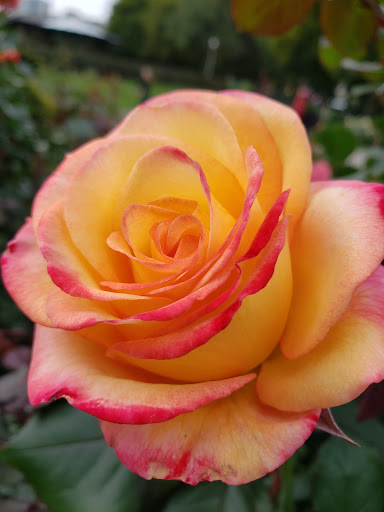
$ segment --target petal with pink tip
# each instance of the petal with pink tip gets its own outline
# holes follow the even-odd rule
[[[163,208],[148,204],[143,204],[131,203],[124,212],[122,219],[122,232],[127,242],[133,250],[152,257],[151,250],[151,229],[154,225],[164,221],[169,221],[173,220],[179,216],[177,212]]]
[[[65,292],[73,296],[106,301],[129,300],[140,300],[140,297],[133,295],[102,290],[98,282],[100,278],[97,273],[88,263],[83,256],[74,245],[72,239],[70,238],[64,217],[63,206],[63,201],[59,200],[51,205],[44,213],[39,224],[38,230],[38,234],[40,245],[40,249],[47,263],[47,270],[54,283]]]
[[[257,383],[257,389],[260,399],[267,404],[282,410],[305,411],[315,406],[325,408],[337,406],[350,401],[357,397],[373,382],[380,382],[384,377],[384,269],[381,265],[365,282],[358,287],[347,310],[341,318],[331,329],[323,341],[307,355],[295,360],[286,360],[281,353],[264,362]]]
[[[241,306],[233,316],[228,326],[211,338],[204,344],[181,357],[174,359],[151,360],[134,358],[120,352],[111,353],[111,357],[124,360],[133,365],[163,376],[177,380],[196,382],[215,380],[236,376],[251,371],[265,360],[277,345],[284,329],[290,305],[292,290],[291,265],[288,245],[286,244],[280,254],[271,279],[265,287],[257,293],[244,298]],[[110,342],[109,346],[129,340],[140,340],[174,331],[178,320],[168,322],[143,322],[131,320],[129,324],[110,325],[100,324],[85,330],[84,336],[99,343],[106,340]],[[245,261],[242,265],[247,276],[251,273],[253,266],[251,261]]]
[[[178,198],[197,201],[199,206],[194,213],[205,229],[209,229],[210,237],[208,250],[213,253],[217,252],[233,225],[235,221],[211,195],[206,178],[199,163],[193,160],[184,152],[173,146],[162,146],[149,151],[137,161],[125,184],[120,193],[117,210],[123,209],[123,205],[134,203],[147,204],[165,197],[173,196]]]
[[[128,280],[124,274],[124,264],[120,258],[115,259],[117,255],[107,246],[105,241],[111,232],[120,229],[121,218],[127,203],[120,210],[116,212],[116,202],[120,192],[138,159],[144,154],[159,144],[149,137],[123,137],[115,139],[110,139],[87,160],[78,170],[72,178],[66,190],[64,202],[64,214],[69,233],[75,245],[89,263],[104,279],[113,281]]]
[[[168,320],[184,314],[195,302],[204,300],[216,289],[220,290],[220,294],[212,300],[209,300],[208,304],[199,309],[202,315],[215,309],[230,297],[240,280],[241,272],[239,266],[227,265],[234,255],[236,251],[247,223],[252,205],[259,189],[263,171],[260,160],[252,147],[246,153],[247,159],[251,159],[254,164],[250,166],[250,178],[245,199],[241,221],[233,238],[217,260],[198,282],[191,293],[171,304],[159,310],[134,316],[143,320]],[[240,262],[257,256],[268,243],[278,222],[288,196],[288,192],[280,195],[263,222],[247,253],[238,260]],[[227,279],[234,274],[238,274],[236,281]],[[219,288],[228,280],[228,286],[221,290]],[[238,272],[234,272],[235,268]]]
[[[281,190],[292,189],[285,212],[292,215],[294,224],[299,219],[305,207],[312,169],[311,149],[305,129],[299,117],[293,109],[274,100],[258,94],[244,91],[229,90],[221,93],[230,95],[246,102],[260,114],[264,121],[276,144],[282,166],[282,179]]]
[[[256,261],[251,274],[244,285],[228,305],[220,297],[216,299],[219,305],[224,302],[221,310],[215,311],[217,302],[213,302],[213,308],[209,304],[202,307],[202,311],[198,310],[193,312],[188,316],[182,319],[183,323],[187,325],[169,334],[152,338],[129,342],[124,342],[113,345],[109,349],[111,353],[120,352],[137,358],[152,359],[170,359],[180,357],[204,344],[211,338],[226,328],[240,307],[244,298],[251,294],[255,294],[265,287],[271,278],[279,255],[285,245],[285,232],[288,218],[284,217],[279,223],[266,247],[265,247]],[[231,287],[224,294],[224,299],[231,297],[233,291]],[[210,317],[205,313],[211,313]],[[148,319],[153,318],[149,315]],[[255,366],[261,362],[258,361]]]
[[[47,272],[47,265],[40,251],[34,235],[32,220],[30,217],[16,234],[13,240],[7,244],[7,248],[2,255],[1,262],[2,278],[6,288],[13,299],[24,313],[34,322],[50,326],[51,322],[46,312],[46,301],[49,293],[53,286],[52,281]]]
[[[64,292],[58,287],[54,286],[50,291],[47,298],[46,309],[48,315],[54,327],[67,330],[76,330],[95,325],[100,322],[104,322],[113,324],[138,323],[132,317],[140,312],[149,311],[163,307],[170,303],[169,299],[158,297],[150,297],[143,295],[134,296],[134,300],[116,300],[108,301],[84,298],[82,297],[74,297]]]
[[[131,307],[137,308],[133,310],[135,314],[140,308],[148,309],[145,305],[138,306],[137,303],[150,302],[154,308],[168,302],[164,299],[154,300],[144,294],[138,294],[120,293],[101,289],[97,279],[97,275],[77,250],[69,236],[63,216],[62,200],[50,206],[43,216],[39,225],[38,233],[40,238],[41,250],[48,264],[47,269],[55,285],[66,293],[76,297],[95,300],[97,302],[77,301],[65,296],[56,289],[49,294],[47,306],[51,319],[55,319],[53,325],[58,326],[57,310],[61,317],[67,313],[69,324],[77,325],[73,320],[83,315],[84,311],[97,311],[97,316],[92,316],[93,319],[106,320],[117,319],[110,316],[111,308],[97,301],[113,301],[113,306],[118,313],[119,309],[127,315]],[[123,305],[123,301],[131,301],[131,304]],[[67,303],[68,311],[63,305]],[[102,314],[105,307],[105,316]],[[83,305],[87,306],[84,310]]]
[[[42,215],[49,206],[58,200],[63,198],[66,188],[70,179],[81,166],[85,162],[105,143],[105,139],[97,139],[83,145],[79,148],[71,153],[67,154],[64,160],[59,166],[46,180],[36,195],[33,203],[32,210],[33,226],[36,233]]]
[[[132,254],[133,251],[127,243],[120,231],[111,233],[107,240],[107,245],[114,250],[130,258],[133,275],[138,284],[143,283],[147,286],[154,282],[158,282],[163,276],[175,277],[183,272],[194,269],[198,263],[202,261],[206,252],[206,246],[204,237],[199,241],[197,249],[195,253],[184,259],[168,259],[168,261],[158,261],[154,259],[137,252],[137,256]],[[125,286],[123,286],[119,289],[141,289],[134,287],[135,283],[129,283]]]
[[[281,342],[281,350],[287,358],[294,359],[307,353],[324,338],[329,330],[345,311],[357,286],[367,279],[384,258],[384,185],[348,181],[312,182],[310,200],[303,217],[297,228],[291,249],[293,268],[293,295],[291,309],[284,335]]]
[[[162,106],[151,107],[150,103],[139,106],[131,112],[112,135],[145,134],[160,136],[172,137],[195,147],[213,157],[232,173],[244,191],[246,187],[246,176],[241,151],[234,131],[229,122],[216,107],[207,103],[208,102],[190,101],[174,101]],[[213,185],[224,186],[215,180]]]
[[[282,165],[276,143],[260,113],[254,108],[250,108],[249,104],[241,99],[225,94],[219,94],[213,91],[191,90],[183,89],[160,95],[150,99],[147,104],[151,106],[164,106],[175,101],[194,101],[205,102],[214,105],[230,123],[235,133],[240,148],[243,152],[250,146],[254,147],[260,157],[266,171],[263,180],[258,196],[258,200],[264,211],[268,211],[272,205],[275,198],[282,191]],[[214,193],[218,188],[211,184],[211,189]]]
[[[102,348],[74,333],[37,326],[35,335],[32,360],[28,383],[28,391],[31,404],[36,405],[63,397],[76,407],[101,419],[118,423],[145,424],[165,421],[178,415],[193,411],[205,404],[229,395],[255,378],[255,373],[220,381],[197,384],[170,384],[155,378],[127,365],[121,365],[107,358]]]
[[[119,459],[132,471],[147,479],[156,478],[171,480],[180,480],[193,485],[205,480],[212,481],[221,480],[231,485],[240,485],[261,477],[278,467],[296,451],[312,433],[320,414],[320,409],[300,414],[279,412],[262,405],[256,397],[254,385],[251,383],[229,396],[206,405],[188,414],[184,414],[163,423],[150,425],[119,425],[102,421],[101,426],[107,442],[114,448]]]
[[[260,213],[260,208],[257,201],[257,194],[260,188],[264,172],[264,168],[256,151],[250,146],[246,151],[244,156],[248,177],[248,183],[245,194],[241,215],[232,229],[226,242],[227,247],[221,249],[222,254],[208,271],[202,277],[196,286],[198,287],[209,282],[216,273],[221,271],[234,257],[236,253],[242,254],[244,250],[248,249],[250,241],[249,237],[252,232],[252,240],[261,222]]]

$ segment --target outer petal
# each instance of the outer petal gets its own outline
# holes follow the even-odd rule
[[[49,292],[53,286],[52,281],[47,272],[47,265],[40,251],[34,236],[32,221],[30,217],[17,233],[12,241],[8,243],[7,249],[3,254],[1,260],[2,276],[4,284],[13,299],[24,313],[33,321],[45,325],[52,325],[48,317],[46,311],[46,302]]]
[[[97,139],[82,146],[75,151],[66,155],[65,159],[53,173],[49,177],[45,182],[37,194],[34,200],[32,210],[32,214],[34,230],[36,231],[42,215],[47,208],[52,204],[63,197],[67,185],[72,176],[81,166],[85,162],[91,157],[93,153],[105,143],[105,139]]]
[[[350,181],[319,182],[311,184],[312,195],[305,213],[295,235],[292,246],[293,280],[293,293],[292,304],[286,330],[281,343],[281,350],[287,358],[294,359],[307,353],[323,339],[333,324],[339,319],[346,309],[357,286],[367,279],[384,258],[384,221],[383,214],[384,186]]]
[[[282,190],[292,189],[287,205],[285,213],[293,215],[293,222],[298,220],[305,207],[312,168],[311,149],[305,129],[299,117],[294,110],[276,101],[255,93],[235,90],[231,91],[223,91],[223,94],[229,94],[246,102],[256,109],[263,119],[276,143],[282,165]]]
[[[275,411],[260,404],[255,394],[254,385],[250,384],[228,397],[200,408],[194,412],[182,415],[164,423],[152,425],[118,425],[101,421],[102,429],[108,443],[115,448],[116,454],[127,467],[144,478],[176,479],[194,485],[203,480],[221,480],[231,485],[243,484],[263,476],[280,465],[296,451],[310,435],[320,414],[320,409],[300,415]]]
[[[319,345],[310,353],[294,361],[289,361],[279,354],[263,364],[257,383],[258,395],[263,402],[283,410],[298,411],[305,411],[315,406],[325,408],[341,405],[352,400],[362,393],[371,383],[383,381],[384,375],[384,267],[379,267],[375,273],[357,289],[347,311]]]
[[[176,416],[193,410],[211,401],[227,396],[254,379],[255,374],[246,375],[227,380],[197,384],[177,384],[157,383],[149,376],[127,365],[121,365],[107,358],[103,349],[75,334],[56,329],[37,326],[35,336],[32,361],[28,382],[29,398],[33,405],[63,397],[76,407],[102,419],[118,423],[130,423],[139,424],[165,421]]]

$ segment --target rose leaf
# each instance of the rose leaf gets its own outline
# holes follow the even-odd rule
[[[359,404],[356,400],[354,401],[339,407],[332,408],[332,412],[335,419],[340,428],[344,430],[355,440],[361,444],[369,445],[375,448],[380,455],[384,458],[384,425],[377,419],[371,419],[363,421],[359,421],[358,416],[359,408]]]
[[[43,502],[47,504],[51,512],[103,512],[107,511],[124,512],[129,508],[130,512],[138,511],[139,504],[139,479],[120,463],[113,451],[105,442],[96,419],[64,403],[59,402],[43,409],[32,417],[29,421],[6,446],[0,453],[0,458],[23,473],[26,479]]]
[[[365,447],[355,447],[336,438],[330,438],[323,444],[319,451],[318,457],[315,463],[314,472],[315,481],[313,497],[315,512],[382,512],[384,505],[384,488],[382,484],[384,477],[384,470],[380,458],[373,449]]]
[[[272,512],[273,505],[269,495],[268,488],[270,480],[265,478],[245,485],[237,486],[229,486],[220,482],[206,483],[201,483],[195,487],[185,487],[173,495],[163,512],[230,512],[234,511],[239,512],[254,512],[256,506],[265,512]]]
[[[375,32],[376,27],[376,23],[374,15],[371,11],[363,6],[361,0],[323,0],[321,4],[320,20],[323,32],[335,48],[342,56],[358,58],[364,55],[368,44]]]
[[[288,2],[285,0],[232,0],[232,15],[239,31],[250,32],[261,35],[280,35],[304,20],[314,3],[314,0],[292,0]]]

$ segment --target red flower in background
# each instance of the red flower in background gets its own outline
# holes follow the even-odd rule
[[[20,1],[21,0],[0,0],[0,10],[5,9],[13,9],[17,8]]]
[[[11,48],[0,51],[0,64],[2,64],[6,62],[12,62],[16,64],[17,63],[21,62],[21,56],[17,49],[13,48]]]
[[[324,181],[332,179],[333,173],[332,167],[328,161],[324,159],[322,159],[315,162],[314,161],[312,172],[311,181]]]

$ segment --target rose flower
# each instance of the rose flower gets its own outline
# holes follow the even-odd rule
[[[5,285],[20,307],[36,324],[28,394],[33,405],[63,397],[76,407],[99,418],[106,439],[126,466],[145,478],[180,479],[193,485],[202,480],[218,480],[237,485],[259,478],[281,465],[311,435],[322,409],[339,405],[356,398],[369,384],[384,378],[384,273],[380,264],[384,256],[383,185],[350,181],[319,181],[310,185],[312,167],[310,147],[303,125],[294,110],[257,94],[241,92],[178,91],[158,97],[137,108],[107,137],[90,142],[69,155],[41,188],[34,201],[32,215],[10,243],[1,263]]]

